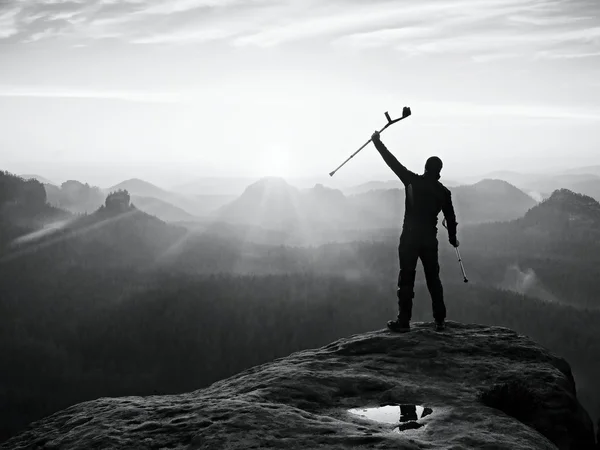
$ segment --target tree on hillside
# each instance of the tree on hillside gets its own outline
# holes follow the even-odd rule
[[[73,212],[91,212],[102,206],[104,199],[104,195],[98,187],[92,186],[86,183],[85,184],[75,180],[69,180],[61,184],[60,188],[52,187],[46,187],[46,191],[50,195],[51,201],[55,205],[69,210]]]
[[[45,205],[46,201],[46,193],[42,183],[34,179],[26,180],[7,172],[0,171],[0,204],[11,204],[29,208],[37,208]]]
[[[46,224],[56,220],[63,219],[68,215],[65,211],[52,207],[46,203],[47,199],[45,189],[42,183],[34,179],[25,180],[21,177],[4,171],[0,171],[0,254],[6,250],[4,246],[19,237],[43,228]]]
[[[30,208],[39,208],[43,207],[46,203],[46,193],[43,184],[36,180],[32,179],[26,181],[22,187],[22,202]]]

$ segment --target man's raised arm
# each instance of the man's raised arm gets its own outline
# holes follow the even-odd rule
[[[387,149],[385,145],[381,142],[379,132],[376,131],[372,136],[372,141],[378,151],[386,163],[399,178],[405,186],[411,185],[412,181],[417,175],[409,170],[398,161],[391,152]]]

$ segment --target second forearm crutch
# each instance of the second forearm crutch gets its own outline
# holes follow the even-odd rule
[[[463,279],[464,283],[468,283],[468,280],[465,271],[462,261],[460,253],[457,246],[455,249],[459,263],[460,265],[464,280]]]
[[[464,283],[468,283],[468,281],[465,270],[463,265],[461,256],[458,247],[455,247],[455,249],[458,261],[462,272],[463,278]],[[442,220],[442,225],[447,229],[446,223],[446,219]]]
[[[393,124],[410,116],[411,115],[411,111],[409,107],[403,107],[403,114],[400,118],[392,120],[387,111],[385,115],[388,121],[388,122],[379,132],[383,132],[386,128]],[[354,153],[343,163],[337,168],[333,171],[329,173],[331,177],[343,166],[358,153],[372,141],[370,139]]]

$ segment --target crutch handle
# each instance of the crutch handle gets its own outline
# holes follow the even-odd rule
[[[388,112],[384,113],[386,117],[387,122],[385,126],[379,131],[381,133],[390,126],[410,116],[411,112],[410,107],[403,107],[403,113],[402,117],[395,119],[391,119]],[[333,178],[333,175],[351,159],[372,141],[370,139],[355,152],[345,161],[333,171],[328,174]]]

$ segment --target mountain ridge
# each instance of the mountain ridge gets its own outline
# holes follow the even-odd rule
[[[402,216],[404,209],[404,189],[388,189],[374,190],[347,196],[343,191],[318,184],[311,188],[302,190],[296,188],[281,178],[264,178],[247,187],[243,194],[220,209],[215,216],[220,220],[230,221],[268,228],[294,230],[303,229],[308,233],[317,231],[321,227],[332,230],[363,229],[382,229],[396,227],[402,223]],[[473,185],[450,187],[459,222],[465,224],[503,220],[512,220],[522,216],[529,209],[536,204],[535,200],[514,186],[502,180],[483,180]]]
[[[137,178],[132,178],[121,182],[104,190],[107,193],[119,190],[127,190],[130,194],[148,197],[155,197],[170,194],[166,190],[144,180]]]

